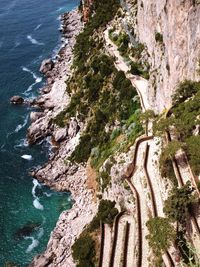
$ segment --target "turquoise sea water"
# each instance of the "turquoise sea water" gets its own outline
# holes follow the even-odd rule
[[[39,88],[41,88],[44,82],[43,78],[38,71],[40,64],[43,59],[55,55],[56,51],[59,47],[60,37],[58,30],[60,22],[59,15],[74,8],[80,2],[77,0],[51,0],[47,1],[39,0],[0,0],[0,266],[4,266],[6,262],[13,262],[21,266],[27,266],[34,256],[44,250],[49,238],[50,233],[54,227],[59,216],[62,211],[71,207],[70,193],[58,193],[54,192],[42,185],[38,184],[36,180],[32,179],[28,174],[31,169],[42,164],[48,160],[49,148],[47,141],[37,145],[29,147],[26,142],[26,130],[29,124],[28,116],[31,110],[28,106],[13,106],[9,104],[9,98],[13,95],[21,95],[26,98],[30,98],[36,96]],[[22,158],[23,155],[31,155],[33,159],[27,160]],[[19,229],[24,229],[23,233]]]

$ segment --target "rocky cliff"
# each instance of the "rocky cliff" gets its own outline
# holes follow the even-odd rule
[[[83,17],[75,10],[64,18],[63,31],[67,40],[59,55],[58,59],[47,71],[47,86],[43,89],[43,93],[33,104],[41,108],[42,112],[32,113],[32,124],[28,131],[29,142],[33,143],[49,136],[56,145],[56,151],[47,164],[31,174],[38,180],[57,190],[63,191],[70,190],[75,203],[70,211],[62,213],[56,227],[52,233],[46,250],[43,254],[36,257],[30,266],[40,267],[47,266],[72,267],[76,265],[72,257],[72,246],[77,239],[84,234],[95,239],[97,249],[100,244],[100,228],[92,232],[86,232],[98,211],[98,206],[102,199],[114,200],[119,211],[123,211],[113,224],[105,226],[110,240],[105,241],[105,254],[111,257],[111,245],[115,237],[115,233],[119,227],[119,239],[124,242],[125,225],[131,234],[125,238],[126,242],[132,242],[133,251],[124,250],[123,259],[120,244],[116,240],[117,254],[114,265],[118,267],[121,261],[126,257],[128,266],[153,266],[149,262],[152,257],[152,251],[145,237],[148,233],[146,222],[153,217],[164,216],[163,206],[172,185],[168,179],[162,179],[159,169],[158,163],[161,150],[161,139],[152,136],[152,123],[145,128],[140,118],[140,107],[144,111],[151,109],[156,113],[160,113],[164,110],[171,107],[171,98],[179,82],[189,78],[194,81],[199,79],[200,33],[200,8],[198,1],[148,0],[133,0],[121,1],[121,7],[113,0],[110,8],[111,12],[107,14],[108,8],[102,10],[102,5],[97,5],[97,10],[93,10],[95,1],[83,0],[81,9]],[[178,252],[173,244],[163,256],[163,260],[166,266],[170,266],[170,259],[175,263]],[[110,260],[103,258],[104,267],[108,266]],[[50,61],[43,63],[43,68],[49,67]],[[140,252],[139,243],[143,243],[143,252]],[[193,226],[194,233],[192,237],[197,236]],[[101,1],[107,6],[107,1]],[[85,22],[84,29],[81,20]],[[77,39],[78,45],[74,47]],[[141,139],[137,137],[144,135]]]
[[[149,99],[154,109],[160,112],[164,109],[170,107],[171,103],[171,95],[173,94],[178,83],[184,79],[199,80],[199,71],[198,73],[200,54],[200,25],[199,21],[200,15],[200,6],[197,1],[191,0],[143,0],[145,1],[137,0],[137,19],[135,31],[135,34],[140,42],[146,45],[149,56],[149,62],[151,66],[150,75],[151,76],[148,94]],[[130,1],[131,5],[135,1]]]

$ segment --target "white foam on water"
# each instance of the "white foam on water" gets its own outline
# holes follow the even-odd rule
[[[57,9],[56,12],[60,12],[63,8],[64,7],[61,7]]]
[[[38,45],[42,45],[43,47],[44,43],[39,42],[30,35],[27,35],[27,39],[33,44]]]
[[[35,248],[39,245],[39,241],[33,237],[25,237],[26,240],[30,239],[31,241],[32,239],[32,242],[28,247],[26,250],[26,253],[29,253]]]
[[[52,195],[52,193],[50,193],[44,192],[44,195],[48,196],[46,197],[51,197]]]
[[[19,144],[15,145],[14,148],[21,147],[27,147],[28,146],[28,142],[27,139],[20,139]]]
[[[44,209],[43,205],[39,202],[39,198],[35,198],[33,202],[33,206],[37,209],[41,210],[45,210]]]
[[[61,15],[60,15],[55,19],[58,21],[62,20],[61,19]]]
[[[44,234],[44,229],[43,228],[39,228],[39,231],[37,235],[38,239],[40,239]]]
[[[6,143],[2,144],[0,148],[1,150],[2,152],[4,147],[5,147],[5,144]]]
[[[30,160],[29,161],[33,159],[31,155],[30,155],[25,154],[20,157],[26,160]]]
[[[37,76],[35,73],[26,67],[22,66],[22,70],[31,74],[32,74],[32,75],[35,80],[36,83],[37,81],[37,83],[42,81],[42,77]]]
[[[31,84],[28,88],[23,94],[27,96],[28,94],[29,96],[29,92],[33,89],[33,86],[42,81],[42,77],[37,76],[35,73],[26,67],[22,66],[22,70],[29,73],[33,76],[33,79],[35,79],[35,82]]]
[[[23,124],[19,124],[14,131],[14,132],[18,132],[27,125],[28,121],[28,117],[30,116],[27,115],[24,120]]]
[[[19,45],[20,47],[21,42],[19,41],[15,41],[15,45],[14,48],[18,47]]]
[[[33,179],[33,183],[32,194],[35,199],[36,197],[35,191],[37,186],[41,188],[41,186],[37,180],[35,179]]]
[[[34,30],[36,31],[37,30],[43,25],[41,24],[40,24],[36,26]]]
[[[36,209],[43,210],[44,210],[44,209],[43,205],[39,202],[39,199],[36,195],[36,190],[37,186],[40,187],[41,187],[41,186],[37,180],[35,179],[33,179],[33,183],[32,194],[34,199],[33,204],[33,205]]]

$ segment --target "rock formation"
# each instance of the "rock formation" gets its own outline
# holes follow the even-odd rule
[[[78,164],[68,160],[80,142],[81,136],[87,126],[87,122],[81,122],[77,113],[67,120],[67,124],[59,125],[55,122],[60,114],[65,118],[67,108],[73,94],[77,88],[73,88],[68,94],[66,88],[66,80],[73,76],[71,69],[73,57],[73,48],[76,41],[76,37],[83,27],[80,15],[76,10],[62,16],[62,25],[60,29],[63,36],[62,41],[63,45],[58,54],[56,61],[48,60],[43,61],[40,70],[47,77],[47,84],[41,91],[41,95],[32,104],[42,110],[31,113],[31,125],[28,130],[28,138],[30,145],[49,136],[56,142],[56,151],[44,166],[32,172],[33,176],[53,189],[61,191],[70,191],[74,204],[71,210],[62,213],[52,233],[45,252],[34,259],[30,267],[42,267],[46,266],[53,267],[71,267],[76,266],[71,256],[71,247],[86,225],[90,223],[97,211],[98,202],[96,180],[96,173],[91,169],[90,162]],[[106,44],[106,40],[109,36],[108,29],[99,30],[93,36],[95,41],[99,39],[104,53],[113,56],[113,50],[117,50],[113,59],[117,70],[125,72],[131,84],[135,86],[141,101],[141,105],[147,104],[156,113],[160,113],[171,106],[171,99],[178,83],[186,79],[199,80],[200,30],[199,22],[200,8],[196,1],[186,0],[162,0],[134,1],[121,1],[123,8],[108,26],[116,29],[119,25],[129,37],[133,46],[143,48],[141,60],[148,62],[150,77],[149,81],[136,75],[130,75],[130,67],[118,51],[115,44]],[[105,159],[100,168],[98,174],[110,174],[105,178],[110,179],[106,188],[102,190],[99,198],[115,200],[119,209],[126,208],[131,216],[135,218],[137,207],[137,194],[133,196],[133,186],[127,186],[126,182],[131,185],[131,175],[136,171],[135,181],[141,200],[144,215],[142,227],[144,234],[148,234],[146,223],[152,216],[153,205],[150,200],[149,187],[145,179],[144,166],[144,156],[148,147],[147,142],[151,143],[150,154],[151,152],[150,167],[151,175],[155,176],[154,187],[158,201],[158,207],[159,215],[164,216],[163,209],[163,202],[167,197],[171,183],[161,178],[158,165],[159,157],[161,150],[160,139],[151,137],[139,142],[138,161],[137,165],[133,160],[137,153],[135,153],[136,147],[132,144],[128,144],[126,153],[120,150],[115,154]],[[88,22],[94,0],[83,0],[83,22]],[[145,259],[142,266],[147,266],[148,259],[152,257],[152,252],[144,235],[143,239]],[[124,131],[117,120],[110,125],[105,125],[105,134],[119,129]],[[136,122],[131,122],[126,130],[126,134],[134,129]],[[125,143],[121,136],[121,131],[118,137],[118,145]],[[152,126],[150,122],[150,126],[146,134],[152,135]],[[98,146],[92,152],[99,154]],[[99,180],[99,187],[102,187],[102,176]],[[169,252],[174,255],[174,248]],[[137,244],[134,244],[137,253]],[[120,12],[124,12],[121,18]],[[105,38],[104,32],[108,32]]]
[[[14,96],[10,98],[10,102],[13,104],[17,105],[18,104],[23,104],[24,102],[24,101],[23,97],[19,96]]]
[[[164,109],[170,107],[171,103],[171,97],[178,83],[186,79],[199,80],[199,73],[198,75],[200,52],[200,29],[199,25],[200,7],[198,3],[195,4],[196,1],[188,0],[184,1],[180,0],[175,1],[171,0],[153,0],[143,1],[139,0],[137,3],[137,23],[135,33],[140,43],[145,44],[149,55],[149,62],[151,66],[150,80],[151,84],[148,91],[149,100],[156,111],[160,112]],[[162,37],[162,41],[156,41],[156,33],[160,33]]]

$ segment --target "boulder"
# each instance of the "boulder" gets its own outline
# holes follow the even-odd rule
[[[54,137],[56,142],[60,142],[64,140],[66,138],[67,134],[67,129],[65,128],[61,128],[63,129],[58,129],[56,132]]]
[[[13,104],[23,104],[24,102],[24,101],[23,97],[16,95],[18,96],[14,96],[10,98],[10,102]]]
[[[55,103],[53,101],[49,100],[45,102],[42,107],[45,109],[51,110],[55,107]]]
[[[47,72],[52,70],[54,66],[54,61],[53,63],[52,59],[47,59],[43,60],[40,68],[40,72],[44,74],[48,73]]]
[[[43,112],[31,112],[30,114],[30,118],[31,122],[34,122],[45,115],[44,114]]]
[[[68,220],[70,221],[76,218],[78,215],[77,211],[71,211],[68,216]]]

